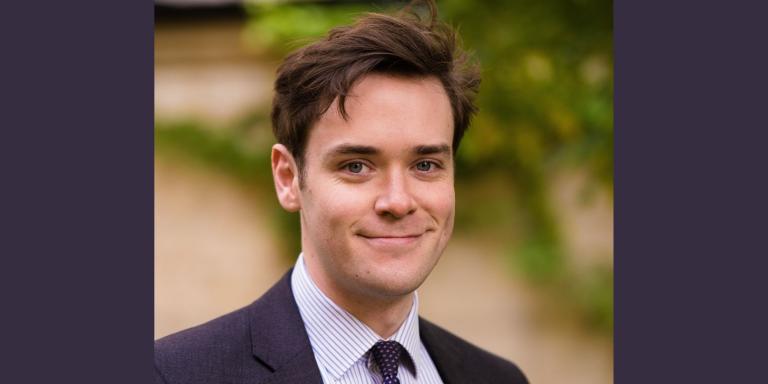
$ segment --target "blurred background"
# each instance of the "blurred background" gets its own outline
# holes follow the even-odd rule
[[[433,274],[419,290],[422,315],[486,349],[516,362],[534,383],[613,383],[613,106],[612,2],[608,0],[438,0],[441,18],[458,28],[466,48],[474,52],[483,69],[478,114],[458,151],[456,180],[457,214],[454,236]],[[298,215],[283,212],[275,198],[269,164],[269,148],[274,142],[268,116],[275,70],[284,54],[326,33],[331,27],[351,22],[360,12],[397,10],[405,3],[378,1],[291,1],[155,0],[155,338],[195,325],[253,302],[290,268],[299,252]]]

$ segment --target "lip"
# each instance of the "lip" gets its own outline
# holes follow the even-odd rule
[[[359,234],[358,236],[370,243],[377,246],[388,247],[393,247],[406,246],[414,243],[418,241],[424,234],[404,235],[386,235],[382,236],[376,235],[365,235]]]

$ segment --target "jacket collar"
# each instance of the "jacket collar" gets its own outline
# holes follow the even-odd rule
[[[293,269],[290,269],[278,282],[249,308],[250,328],[253,356],[264,364],[274,373],[258,384],[322,383],[322,377],[318,368],[307,334],[291,289],[290,277]],[[462,383],[462,350],[452,343],[447,343],[439,328],[419,316],[419,330],[421,339],[445,384]]]
[[[290,279],[291,269],[278,282],[249,308],[250,328],[253,356],[274,372],[264,383],[322,383],[322,379],[306,332],[291,290]]]
[[[463,350],[453,343],[449,343],[447,337],[439,327],[420,317],[419,316],[420,333],[421,339],[437,369],[444,384],[462,383],[469,382],[462,379],[465,375],[464,366]]]

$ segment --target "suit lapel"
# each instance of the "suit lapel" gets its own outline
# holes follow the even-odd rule
[[[454,344],[446,343],[445,338],[440,337],[438,329],[432,324],[420,317],[419,320],[419,330],[421,339],[431,358],[437,369],[444,384],[467,383],[463,368],[462,350],[456,347]]]
[[[283,278],[249,308],[250,326],[253,356],[273,373],[262,380],[246,382],[257,384],[322,384],[322,378],[307,334],[292,293],[290,279],[292,270],[289,270]],[[445,384],[460,384],[468,382],[463,363],[463,351],[455,344],[448,342],[436,326],[419,317],[419,330],[421,339]]]
[[[301,351],[292,358],[287,360],[271,375],[262,384],[296,384],[313,383],[322,384],[322,378],[320,373],[313,353],[310,346],[305,350]]]
[[[286,273],[282,279],[249,308],[250,314],[250,327],[253,355],[273,372],[266,380],[259,382],[264,384],[317,383],[323,383],[307,334],[292,293],[290,279],[292,269]]]

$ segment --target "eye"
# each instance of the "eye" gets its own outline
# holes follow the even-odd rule
[[[435,163],[431,161],[419,161],[416,165],[416,169],[421,172],[428,172],[432,170],[432,169],[435,165]]]
[[[351,162],[344,165],[344,169],[345,169],[351,173],[353,173],[357,174],[362,173],[365,169],[366,165],[361,162],[357,161],[355,162]]]

